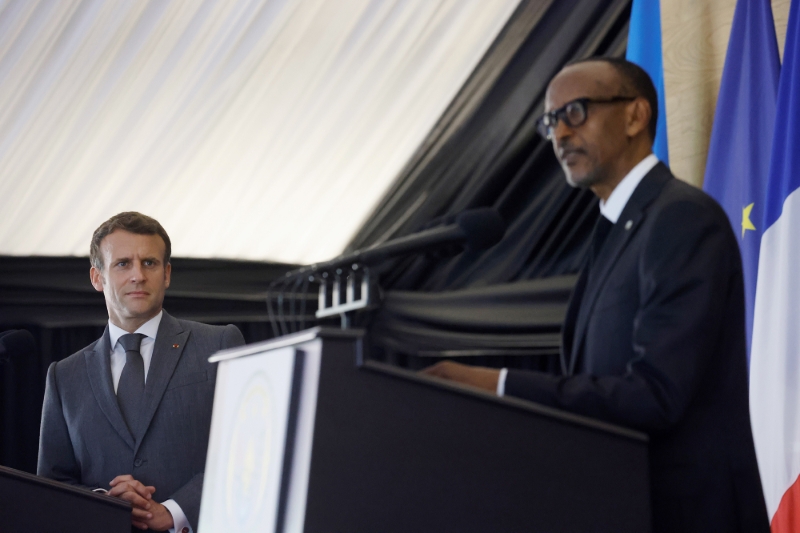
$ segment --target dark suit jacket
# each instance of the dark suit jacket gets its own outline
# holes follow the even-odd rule
[[[508,394],[649,432],[653,531],[690,532],[769,532],[769,525],[757,466],[749,418],[742,265],[737,242],[726,215],[716,202],[701,191],[674,178],[664,164],[659,164],[640,182],[591,267],[581,272],[564,323],[562,353],[563,377],[509,370],[504,391]]]
[[[159,327],[145,386],[143,429],[139,431],[140,438],[135,440],[123,419],[113,387],[110,365],[110,345],[108,329],[99,340],[67,358],[52,364],[48,370],[41,428],[38,468],[39,475],[67,483],[109,490],[109,482],[118,475],[129,474],[146,485],[156,486],[155,500],[161,502],[171,499],[176,501],[196,531],[198,519],[216,376],[216,364],[208,363],[208,357],[219,350],[244,344],[244,338],[235,326],[212,326],[173,318],[164,311]]]

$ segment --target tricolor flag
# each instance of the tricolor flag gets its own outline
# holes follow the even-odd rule
[[[660,12],[660,5],[659,0],[633,0],[630,21],[626,55],[626,59],[642,67],[652,79],[657,91],[659,112],[656,135],[653,148],[655,155],[663,162],[668,165],[669,159],[667,137],[665,95],[662,52]]]
[[[765,227],[760,248],[751,354],[750,381],[751,414],[758,461],[773,533],[800,532],[800,378],[800,0],[792,0],[790,10],[783,64],[780,79],[772,153],[764,215],[752,221]]]
[[[780,60],[771,4],[769,0],[739,0],[736,6],[717,104],[707,162],[703,188],[722,205],[738,237],[743,260],[745,287],[746,329],[749,354],[761,238],[766,227],[761,223],[764,213],[773,137],[780,68]]]

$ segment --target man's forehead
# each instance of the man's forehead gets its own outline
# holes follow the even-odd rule
[[[610,64],[598,61],[591,61],[568,66],[561,70],[553,79],[548,86],[545,104],[546,110],[555,109],[575,99],[584,97],[595,98],[605,98],[617,95],[620,89],[621,81],[617,72]]]
[[[117,229],[107,235],[100,243],[100,247],[103,252],[108,254],[117,253],[121,253],[125,254],[131,252],[146,253],[151,252],[162,253],[166,246],[162,238],[156,234],[138,234],[119,229]]]

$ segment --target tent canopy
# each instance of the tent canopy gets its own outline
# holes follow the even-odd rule
[[[339,254],[380,200],[475,67],[515,9],[519,0],[293,0],[115,1],[93,0],[51,1],[11,0],[0,3],[0,194],[5,206],[0,235],[0,255],[87,255],[90,234],[103,221],[119,211],[138,210],[159,219],[171,236],[175,256],[263,260],[296,264],[324,260]]]

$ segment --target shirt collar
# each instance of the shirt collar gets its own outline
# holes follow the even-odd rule
[[[157,333],[163,314],[163,308],[158,314],[139,327],[134,333],[140,333],[154,340],[155,340]],[[128,332],[117,326],[109,320],[108,324],[109,328],[110,343],[112,350],[121,336],[127,334]]]
[[[613,223],[616,223],[637,186],[648,172],[658,164],[659,160],[655,154],[650,154],[641,161],[635,166],[629,172],[614,189],[606,201],[600,201],[600,211],[602,215]]]

